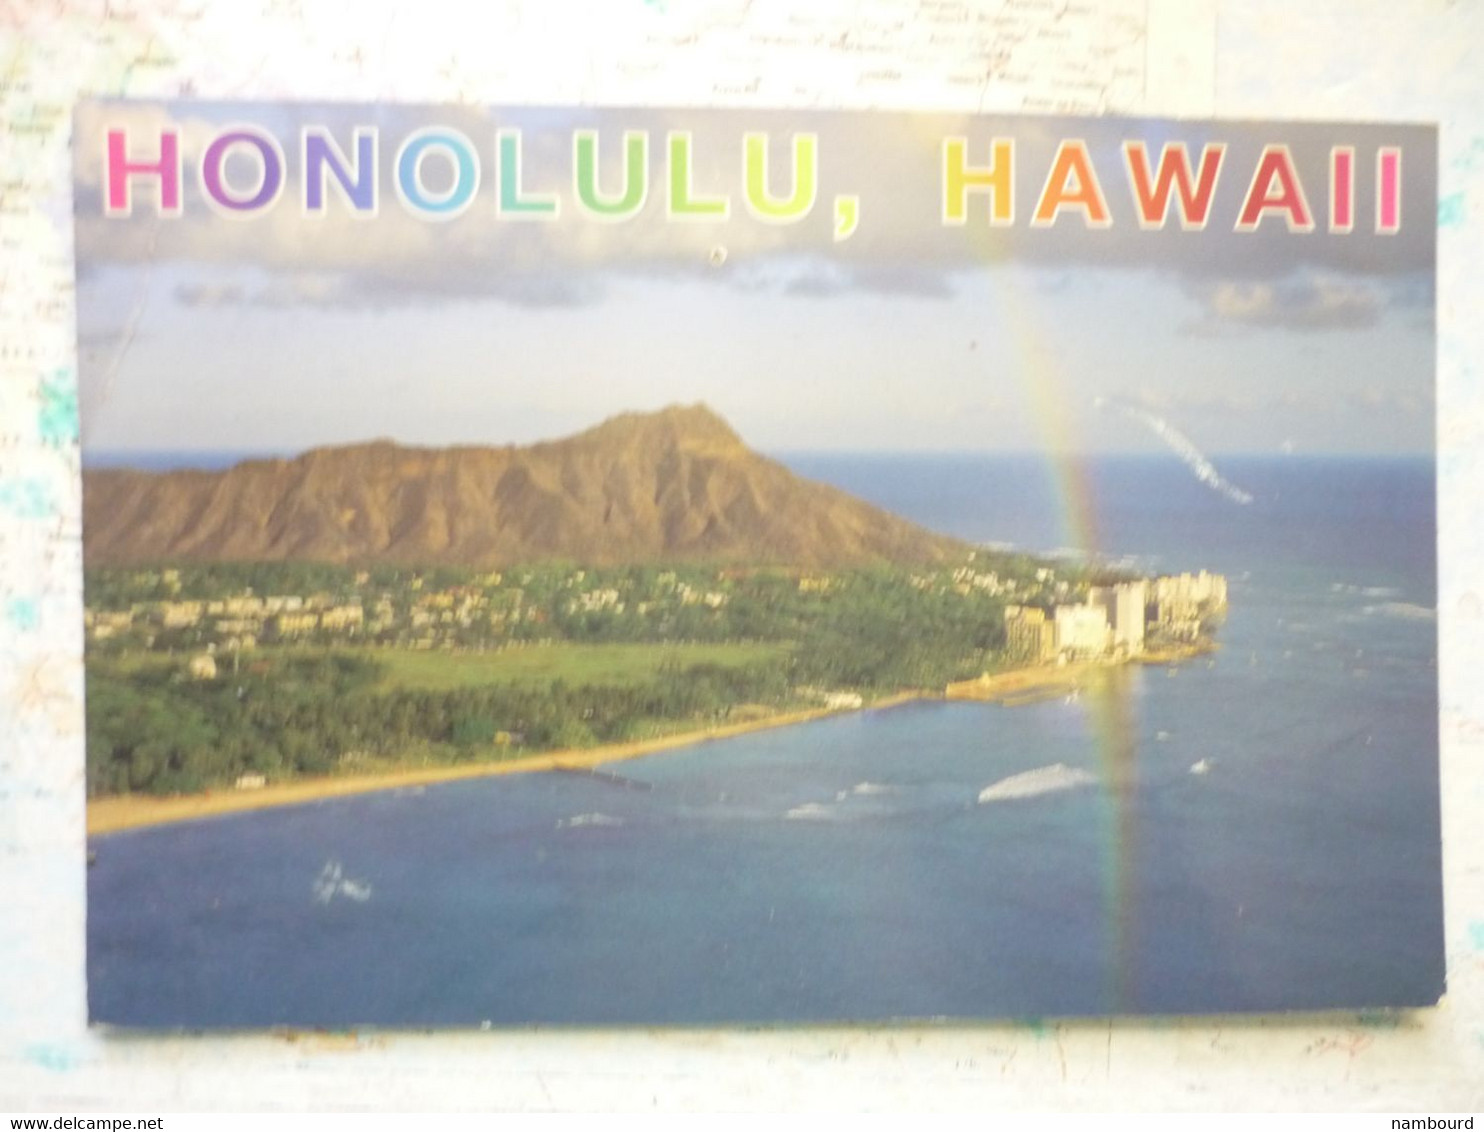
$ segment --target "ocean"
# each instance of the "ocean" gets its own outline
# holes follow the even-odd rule
[[[1432,1004],[1444,989],[1439,817],[1434,468],[1431,460],[1223,459],[1221,473],[1255,498],[1243,507],[1209,489],[1174,457],[1100,458],[1059,479],[1046,462],[1025,457],[786,455],[787,464],[945,533],[1043,552],[1069,543],[1068,495],[1085,502],[1100,552],[1157,573],[1207,569],[1229,576],[1231,609],[1216,654],[1174,667],[1122,668],[1109,692],[1012,707],[926,701],[718,741],[610,766],[620,781],[553,772],[379,793],[94,838],[98,862],[89,870],[88,967],[91,1018],[134,1027],[593,1025],[783,1023],[1345,1009]],[[1039,793],[980,801],[987,786],[1035,770]]]

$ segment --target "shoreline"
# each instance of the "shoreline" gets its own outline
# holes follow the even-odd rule
[[[1009,670],[951,683],[946,688],[944,698],[951,701],[976,701],[1011,706],[1031,702],[1080,689],[1084,681],[1095,673],[1108,671],[1121,666],[1123,662],[1088,661],[1064,665],[1041,665]]]
[[[948,684],[942,698],[952,701],[975,701],[1010,706],[1034,703],[1063,694],[1079,693],[1089,680],[1130,665],[1151,666],[1177,666],[1187,661],[1216,652],[1219,646],[1208,638],[1186,644],[1167,645],[1156,650],[1116,659],[1093,659],[1064,664],[1045,663],[989,674]]]
[[[857,708],[806,708],[759,719],[689,731],[643,740],[545,752],[492,762],[408,768],[368,774],[309,778],[247,790],[225,789],[188,795],[155,796],[140,794],[115,795],[86,801],[86,831],[90,838],[134,829],[200,820],[231,814],[283,807],[388,790],[494,776],[564,770],[589,770],[606,763],[625,761],[705,743],[846,714],[889,708],[932,696],[926,692],[897,692]]]
[[[1206,642],[1125,660],[1084,662],[1065,665],[1037,665],[951,683],[941,692],[910,690],[890,694],[857,708],[816,707],[784,712],[765,718],[682,732],[650,739],[545,752],[493,762],[407,768],[367,774],[310,778],[247,790],[230,788],[188,795],[157,796],[127,793],[86,801],[86,836],[91,837],[144,828],[389,790],[495,776],[563,770],[590,770],[605,763],[626,761],[718,740],[858,712],[886,709],[925,699],[992,703],[1012,707],[1079,691],[1087,678],[1131,663],[1172,664],[1215,650],[1214,644]]]

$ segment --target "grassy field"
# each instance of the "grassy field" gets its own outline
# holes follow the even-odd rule
[[[368,654],[388,668],[381,685],[439,691],[496,683],[547,685],[559,678],[570,685],[597,684],[622,686],[646,682],[668,663],[684,668],[702,665],[733,667],[781,661],[788,651],[785,645],[767,643],[673,644],[553,644],[484,652],[418,651],[382,648]]]
[[[340,654],[371,659],[386,668],[379,685],[382,689],[405,688],[440,691],[502,683],[544,686],[559,678],[570,685],[596,684],[625,686],[646,682],[668,664],[686,669],[703,664],[732,668],[759,663],[780,663],[790,650],[787,644],[750,642],[694,644],[656,643],[618,644],[582,644],[558,642],[492,651],[415,650],[398,648],[356,648],[312,646],[268,646],[243,656],[243,663],[270,661],[279,656]],[[109,667],[122,673],[185,668],[188,654],[173,655],[135,654],[109,659]],[[229,674],[230,660],[217,658]]]

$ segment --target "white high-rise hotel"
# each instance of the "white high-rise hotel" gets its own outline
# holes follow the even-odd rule
[[[1099,605],[1105,610],[1111,633],[1111,650],[1129,655],[1137,655],[1144,650],[1146,627],[1146,614],[1148,602],[1148,583],[1144,578],[1108,587],[1094,587],[1089,594],[1089,605]]]
[[[1227,585],[1224,576],[1202,573],[1134,580],[1090,589],[1085,602],[1058,605],[1047,611],[1028,606],[1011,605],[1006,608],[1006,645],[1011,654],[1032,661],[1138,656],[1144,652],[1151,623],[1165,638],[1193,640],[1199,635],[1203,616],[1223,611],[1227,603]]]

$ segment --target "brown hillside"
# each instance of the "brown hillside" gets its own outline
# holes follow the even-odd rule
[[[493,566],[558,558],[597,564],[669,561],[720,561],[832,567],[880,560],[907,564],[957,558],[969,549],[829,487],[799,478],[778,463],[750,451],[726,422],[702,405],[620,415],[570,438],[523,447],[430,449],[403,447],[387,441],[312,450],[293,459],[248,461],[221,472],[100,470],[84,474],[84,545],[89,566],[150,562],[295,560]]]

